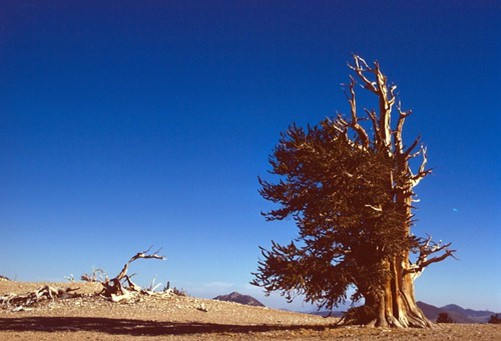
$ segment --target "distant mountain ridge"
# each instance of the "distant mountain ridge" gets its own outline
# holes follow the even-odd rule
[[[482,318],[488,315],[489,317],[496,313],[489,311],[478,311],[470,309],[465,309],[459,306],[454,304],[450,304],[443,307],[441,309],[449,311],[454,311],[461,314],[473,319],[478,318]]]
[[[457,323],[487,323],[491,316],[497,314],[488,310],[481,310],[465,309],[455,304],[450,304],[442,307],[438,307],[419,301],[417,303],[418,307],[422,310],[426,317],[433,322],[436,321],[440,313],[446,312],[452,320]],[[241,294],[237,292],[233,292],[227,295],[222,295],[212,298],[215,300],[233,302],[246,305],[263,307],[266,306],[251,296]],[[325,316],[329,315],[330,311],[314,311],[309,314]],[[337,311],[333,311],[330,316],[334,317],[338,317],[342,316],[343,312]]]
[[[433,322],[437,320],[439,314],[445,312],[455,323],[487,323],[491,316],[497,314],[488,310],[480,311],[470,309],[466,309],[454,304],[450,304],[440,308],[420,301],[416,303],[429,320]],[[328,311],[314,311],[309,314],[324,316],[328,316],[330,312]],[[335,311],[330,315],[333,317],[341,317],[344,312],[339,311]]]
[[[487,323],[490,317],[491,316],[497,314],[487,310],[483,311],[479,311],[470,309],[465,309],[455,304],[451,304],[444,306],[440,308],[420,301],[418,301],[417,304],[422,310],[426,317],[432,321],[436,321],[439,313],[446,312],[452,320],[458,323]]]
[[[222,295],[212,298],[215,300],[233,302],[251,306],[256,306],[265,307],[265,305],[260,302],[256,299],[251,296],[247,295],[243,295],[237,292],[233,292],[227,295]]]

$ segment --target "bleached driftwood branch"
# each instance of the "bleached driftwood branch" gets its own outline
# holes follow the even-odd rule
[[[129,260],[124,266],[118,275],[110,280],[102,281],[103,289],[101,293],[105,296],[110,298],[114,302],[126,301],[134,297],[133,292],[139,293],[145,291],[140,286],[134,283],[131,279],[132,275],[126,275],[130,264],[138,259],[154,259],[165,260],[167,257],[159,255],[160,249],[152,253],[149,253],[152,247],[151,245],[147,250],[137,253],[132,257]],[[128,285],[127,289],[123,287],[122,280],[126,281]]]
[[[37,290],[23,295],[11,294],[5,294],[2,296],[0,296],[0,305],[8,308],[12,308],[12,311],[31,310],[31,307],[35,306],[43,302],[48,300],[53,301],[58,298],[71,298],[80,297],[81,295],[72,292],[80,288],[69,288],[63,289],[59,288],[55,288],[51,286],[45,286]]]

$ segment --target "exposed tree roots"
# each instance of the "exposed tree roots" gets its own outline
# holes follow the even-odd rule
[[[351,308],[342,318],[339,322],[340,325],[363,325],[367,327],[399,328],[405,328],[409,327],[416,328],[436,328],[435,324],[428,320],[420,310],[404,311],[399,311],[398,318],[392,315],[384,314],[380,316],[375,308],[366,306],[361,306],[359,307]]]

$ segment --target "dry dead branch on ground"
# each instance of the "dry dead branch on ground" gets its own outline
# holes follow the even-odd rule
[[[59,299],[82,297],[79,295],[72,292],[78,290],[78,288],[56,288],[49,286],[45,286],[37,290],[23,295],[7,294],[0,296],[0,306],[8,309],[12,308],[12,311],[16,311],[31,310],[34,306]]]
[[[151,290],[142,289],[139,285],[135,284],[131,279],[134,275],[127,275],[128,268],[131,263],[138,259],[154,259],[165,260],[167,257],[159,255],[160,249],[152,253],[149,253],[152,247],[152,246],[146,250],[138,253],[132,257],[130,259],[124,266],[118,275],[110,280],[107,279],[100,282],[103,286],[102,295],[114,302],[119,302],[123,301],[127,302],[136,298],[140,294],[152,295],[157,294],[157,295],[170,294],[170,292],[157,293],[150,287]],[[122,283],[124,281],[127,283],[128,287],[124,287]]]
[[[103,269],[99,268],[93,268],[92,273],[93,274],[89,274],[85,273],[81,275],[81,279],[82,281],[91,282],[99,282],[108,281],[108,277],[106,273]]]
[[[177,294],[171,289],[167,288],[160,292],[154,292],[160,284],[154,285],[154,279],[149,288],[145,289],[134,283],[131,279],[135,274],[129,275],[127,273],[130,264],[138,259],[156,259],[165,260],[166,257],[159,255],[160,249],[150,254],[151,247],[145,251],[136,253],[124,266],[118,275],[110,280],[103,269],[93,269],[92,275],[86,274],[81,276],[82,281],[99,283],[104,287],[100,292],[96,292],[93,296],[100,296],[115,302],[123,302],[128,303],[140,298],[139,295],[157,296],[164,297]],[[82,295],[74,293],[80,288],[55,288],[47,285],[37,290],[20,295],[19,294],[7,293],[0,297],[0,308],[9,309],[13,311],[31,310],[32,308],[44,303],[53,302],[57,299],[64,299],[82,297]],[[65,277],[73,283],[74,279],[72,275],[69,277]],[[8,278],[1,276],[1,280],[8,280]]]

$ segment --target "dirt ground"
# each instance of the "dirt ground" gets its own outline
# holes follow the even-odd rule
[[[83,297],[51,300],[30,309],[18,311],[5,307],[0,308],[0,340],[210,340],[399,340],[501,340],[501,325],[483,324],[447,324],[438,326],[434,329],[415,329],[399,330],[336,325],[337,319],[282,311],[260,307],[245,306],[240,304],[172,295],[166,297],[142,296],[139,301],[132,303],[113,303],[93,294],[102,288],[99,283],[28,283],[8,281],[1,281],[0,286],[0,295],[11,293],[23,294],[36,290],[45,285],[63,288],[69,287],[78,288]]]

